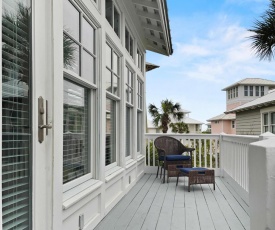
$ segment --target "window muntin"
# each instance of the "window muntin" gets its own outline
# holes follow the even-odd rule
[[[63,184],[64,184],[80,177],[88,173],[90,167],[89,163],[88,134],[89,136],[88,129],[89,125],[88,120],[89,113],[88,112],[88,90],[81,86],[68,81],[64,79],[64,97],[63,104],[64,102],[63,125]]]
[[[126,83],[125,82],[126,93],[125,91],[126,96],[126,100],[129,104],[133,104],[133,79],[134,75],[132,71],[127,67],[126,68],[126,76],[125,74],[126,78],[125,81]]]
[[[248,96],[248,86],[244,86],[244,96]]]
[[[125,47],[128,52],[131,56],[133,59],[133,38],[129,32],[129,31],[125,26]]]
[[[116,144],[117,134],[116,136],[117,130],[117,106],[117,102],[114,100],[107,98],[106,101],[106,137],[105,142],[106,140],[105,151],[105,165],[107,166],[113,164],[117,165],[116,164],[117,159],[116,148]]]
[[[105,5],[105,16],[107,20],[114,30],[118,37],[120,37],[120,16],[119,12],[114,4],[112,0],[106,0]]]
[[[120,63],[120,59],[117,53],[107,44],[106,47],[106,90],[111,93],[117,96],[119,96],[119,80],[120,68],[119,70]]]
[[[88,20],[82,12],[68,0],[64,0],[64,11],[63,15],[64,31],[63,46],[64,54],[64,68],[65,68],[74,72],[81,77],[95,84],[96,83],[96,79],[95,75],[96,71],[96,67],[95,63],[97,58],[96,53],[95,45],[96,39],[95,40],[96,30],[95,26],[90,22]],[[70,60],[66,62],[65,60]]]
[[[249,86],[249,96],[253,96],[253,89],[254,87],[253,86]]]

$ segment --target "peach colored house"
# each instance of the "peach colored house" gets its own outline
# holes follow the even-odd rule
[[[226,112],[230,111],[239,106],[246,104],[246,103],[268,94],[269,91],[275,88],[275,81],[268,80],[259,78],[245,78],[221,90],[226,92]],[[211,133],[214,134],[221,133],[221,132],[229,134],[236,134],[236,117],[234,113],[224,114],[224,113],[207,120],[209,122],[211,122]]]

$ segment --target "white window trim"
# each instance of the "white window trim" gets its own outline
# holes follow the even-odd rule
[[[264,126],[263,121],[263,115],[267,113],[268,115],[268,131],[271,132],[271,123],[270,114],[274,112],[275,112],[275,106],[271,106],[273,107],[270,107],[263,109],[260,110],[261,118],[261,133],[265,132],[264,131],[263,126]]]

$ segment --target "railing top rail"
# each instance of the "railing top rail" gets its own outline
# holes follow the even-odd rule
[[[217,134],[189,134],[191,133],[187,134],[172,134],[168,133],[170,134],[164,133],[145,133],[145,136],[148,137],[152,137],[165,136],[169,136],[177,138],[183,137],[191,139],[198,138],[218,138],[221,136]]]

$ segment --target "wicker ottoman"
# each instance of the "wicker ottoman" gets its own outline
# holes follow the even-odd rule
[[[213,184],[214,191],[215,189],[215,172],[213,169],[201,168],[178,168],[177,182],[176,185],[178,185],[179,176],[185,176],[189,177],[188,184],[188,192],[190,192],[190,185],[195,184]]]

